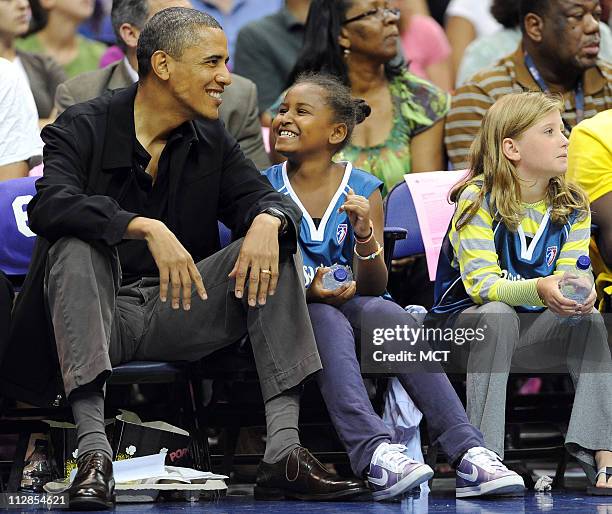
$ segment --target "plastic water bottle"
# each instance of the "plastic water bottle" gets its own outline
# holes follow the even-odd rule
[[[577,258],[576,267],[570,271],[566,271],[559,282],[559,288],[564,297],[575,301],[579,304],[584,304],[591,293],[594,283],[594,278],[590,268],[591,262],[588,256],[584,255]],[[568,324],[574,325],[580,321],[581,316],[577,315],[567,318]]]
[[[353,277],[352,271],[349,267],[338,264],[333,264],[323,276],[323,288],[329,290],[334,290],[352,281]]]

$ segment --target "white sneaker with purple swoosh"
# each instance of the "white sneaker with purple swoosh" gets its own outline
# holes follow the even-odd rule
[[[408,449],[400,444],[392,444],[384,442],[377,447],[372,457],[367,479],[371,490],[373,499],[377,501],[391,500],[414,488],[430,479],[434,473],[431,468],[410,458],[404,452]]]
[[[496,453],[484,447],[474,447],[467,451],[464,455],[456,469],[456,498],[491,495],[507,495],[522,494],[525,489],[523,478],[507,468]]]

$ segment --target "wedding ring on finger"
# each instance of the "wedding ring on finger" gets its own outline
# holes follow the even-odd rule
[[[270,270],[266,269],[262,269],[261,271],[260,269],[260,273],[271,275],[272,272]]]

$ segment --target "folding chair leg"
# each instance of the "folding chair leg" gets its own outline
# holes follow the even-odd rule
[[[202,432],[198,427],[194,427],[190,432],[192,441],[192,453],[196,469],[203,471],[212,471],[210,456],[210,452],[208,442],[208,438],[205,432]]]
[[[202,443],[205,439],[202,434],[198,429],[195,428],[190,430],[191,440],[191,452],[195,469],[202,471],[211,471],[207,459],[208,452],[207,447]]]
[[[206,431],[207,426],[204,419],[203,408],[203,400],[201,390],[196,379],[190,376],[187,385],[189,393],[189,399],[191,414],[193,418],[193,425],[195,429],[193,439],[197,444],[197,452],[199,453],[200,465],[205,471],[212,471],[212,467],[210,455],[210,450],[208,442],[208,437]]]

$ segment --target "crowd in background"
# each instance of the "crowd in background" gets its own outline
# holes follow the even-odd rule
[[[382,240],[382,200],[408,173],[473,168],[484,124],[491,123],[491,107],[510,94],[534,91],[556,94],[563,105],[561,138],[569,137],[569,177],[585,189],[598,230],[591,249],[601,294],[612,282],[612,153],[609,138],[612,128],[612,33],[608,22],[612,0],[591,0],[573,4],[560,0],[283,0],[17,0],[0,0],[0,181],[44,173],[40,129],[78,103],[103,95],[106,91],[130,86],[138,80],[137,41],[149,18],[167,7],[192,7],[207,13],[220,22],[227,37],[232,84],[227,84],[219,113],[229,134],[239,142],[244,154],[283,186],[283,162],[292,149],[277,154],[279,131],[288,107],[287,93],[317,73],[332,74],[350,93],[370,106],[343,143],[333,146],[334,154],[322,153],[327,161],[347,161],[364,172],[368,195],[380,187],[380,218],[369,229],[369,242],[373,234]],[[470,279],[482,301],[520,307],[527,298],[543,300],[539,288],[509,293],[518,295],[520,302],[489,292],[476,277],[483,269],[478,256],[471,258]],[[467,411],[471,422],[475,416],[486,417],[485,404],[502,404],[507,378],[497,385],[472,383],[472,394],[482,404]],[[498,455],[503,455],[503,435],[495,418],[494,428],[480,426],[490,444],[489,431]],[[582,391],[580,402],[592,418],[595,407],[587,403],[588,392]],[[369,456],[363,463],[355,456],[354,468],[361,473],[371,461]],[[317,315],[323,320],[340,314],[310,311],[312,321]],[[481,443],[477,441],[459,451],[449,450],[456,458]],[[580,226],[581,244],[588,240],[588,227]],[[449,265],[456,265],[464,256],[449,254]],[[532,213],[538,222],[550,215],[545,211]],[[479,191],[459,191],[471,201]],[[369,258],[380,254],[373,242]],[[359,376],[356,360],[354,368],[345,373]],[[375,297],[385,291],[383,286],[373,289]],[[396,262],[397,267],[415,264]]]
[[[524,62],[523,52],[532,45],[538,69],[556,61],[560,72],[541,70],[554,85],[552,91],[562,93],[566,99],[564,119],[571,128],[581,119],[576,115],[572,81],[584,70],[584,118],[612,107],[609,61],[612,57],[612,35],[608,23],[610,1],[602,0],[595,13],[597,23],[588,22],[581,39],[571,34],[540,33],[537,27],[525,33],[524,13],[519,12],[519,5],[541,9],[548,1],[508,2],[501,0],[392,0],[385,2],[355,0],[367,16],[338,27],[332,18],[349,3],[308,0],[265,1],[261,0],[124,1],[111,19],[112,0],[6,0],[0,3],[0,57],[12,62],[13,73],[5,73],[0,82],[3,90],[0,134],[6,135],[0,142],[0,178],[7,179],[40,172],[40,144],[34,123],[41,127],[50,122],[68,106],[138,80],[134,45],[146,19],[165,6],[190,5],[218,18],[227,36],[231,70],[237,75],[226,95],[243,99],[235,113],[225,106],[224,120],[247,154],[262,169],[280,156],[265,153],[267,131],[260,135],[260,126],[269,127],[282,93],[301,71],[326,71],[338,76],[351,87],[354,96],[367,100],[374,113],[357,129],[349,145],[338,155],[382,179],[386,192],[402,179],[404,173],[466,167],[469,149],[484,112],[496,99],[511,91],[542,89]],[[395,32],[399,31],[398,45],[386,45],[380,34],[366,33],[368,20],[377,17],[388,28],[385,36],[395,40]],[[570,24],[581,23],[592,13],[559,12]],[[108,78],[91,89],[94,70],[106,69]],[[590,56],[573,58],[584,49],[584,38],[591,40]],[[11,103],[10,83],[15,83],[21,101]],[[387,7],[372,15],[366,14],[370,5]],[[20,146],[36,154],[21,157]],[[246,121],[236,112],[248,109]],[[377,73],[379,63],[384,63],[384,75]],[[74,87],[88,93],[74,95]],[[337,43],[347,30],[353,33]],[[559,46],[557,38],[565,38],[565,44]],[[567,67],[577,71],[566,74]]]
[[[472,137],[462,134],[459,141],[453,138],[454,131],[464,131],[466,115],[455,121],[453,109],[446,121],[446,145],[442,143],[442,123],[435,123],[446,116],[449,106],[445,105],[444,92],[451,94],[457,106],[461,108],[460,96],[477,72],[492,66],[501,58],[514,52],[521,40],[519,2],[459,0],[392,0],[384,4],[397,9],[395,24],[400,32],[398,49],[387,57],[388,80],[393,99],[398,100],[407,93],[411,102],[420,103],[425,118],[430,118],[431,131],[416,121],[418,109],[413,105],[391,111],[391,101],[388,97],[384,105],[377,105],[376,90],[356,56],[349,57],[350,48],[319,48],[323,52],[346,52],[335,57],[329,71],[337,72],[337,64],[344,59],[350,71],[343,79],[351,81],[354,95],[373,101],[374,115],[355,135],[353,142],[343,155],[382,178],[388,188],[396,183],[404,172],[446,169],[446,157],[456,167],[463,167]],[[55,97],[58,86],[66,80],[120,61],[126,56],[125,33],[119,33],[111,18],[112,0],[85,0],[78,2],[63,0],[10,0],[0,4],[0,56],[12,62],[20,76],[27,81],[34,98],[40,127],[52,120],[65,108]],[[255,83],[257,90],[257,107],[262,125],[269,127],[273,105],[295,76],[295,67],[303,50],[321,42],[316,40],[321,27],[316,25],[308,35],[306,24],[311,0],[264,1],[258,0],[192,0],[191,5],[218,19],[227,35],[231,70]],[[601,1],[599,59],[608,60],[612,57],[612,37],[608,24],[609,4]],[[433,84],[432,93],[420,92],[414,96],[399,85],[397,70],[409,71],[402,82],[423,80],[423,91]],[[329,2],[319,2],[313,9],[321,24]],[[173,4],[159,0],[147,0],[152,12]],[[384,128],[371,140],[367,137],[368,125]],[[125,71],[136,80],[133,58]],[[377,53],[376,43],[370,39],[370,52]],[[126,2],[138,11],[140,2]],[[261,168],[265,165],[260,156],[256,161]]]

